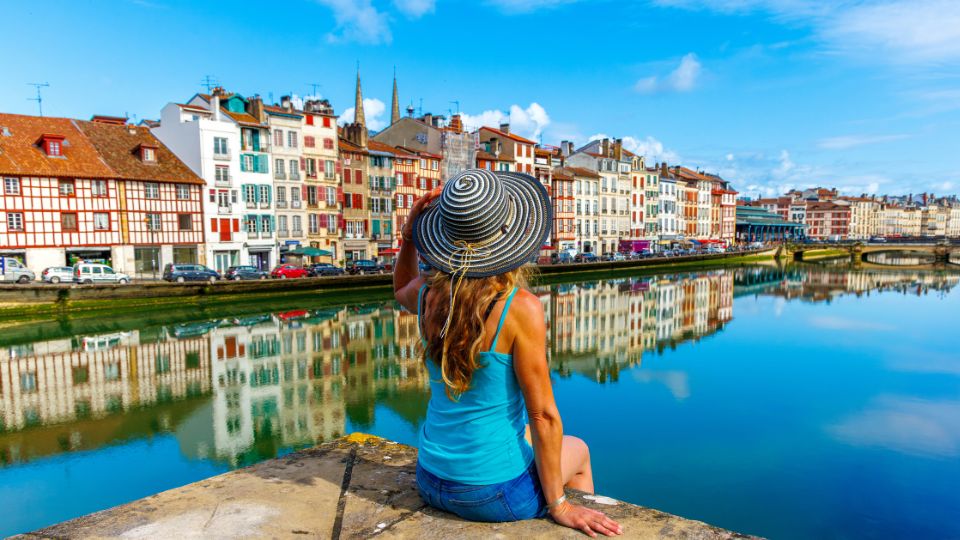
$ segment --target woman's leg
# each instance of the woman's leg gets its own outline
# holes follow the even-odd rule
[[[565,435],[562,442],[561,459],[561,472],[565,486],[590,494],[594,494],[594,488],[589,450],[587,444],[580,438],[573,436]],[[532,435],[528,424],[525,431],[525,438],[532,447]]]
[[[594,487],[589,449],[585,441],[573,436],[563,436],[561,459],[562,476],[565,486],[591,494],[594,493]]]

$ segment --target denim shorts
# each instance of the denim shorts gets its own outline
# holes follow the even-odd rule
[[[445,480],[434,475],[417,464],[416,477],[420,495],[428,505],[457,515],[470,521],[493,522],[504,522],[538,518],[547,514],[545,501],[534,461],[528,469],[516,478],[501,483],[486,485],[471,485]]]

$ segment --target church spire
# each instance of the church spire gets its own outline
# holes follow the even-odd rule
[[[398,95],[396,74],[396,70],[394,68],[392,102],[391,125],[399,121],[400,119],[400,112],[398,99]]]
[[[360,74],[359,69],[359,63],[357,69],[356,93],[355,100],[355,116],[354,123],[359,125],[365,127],[365,118],[361,88]]]

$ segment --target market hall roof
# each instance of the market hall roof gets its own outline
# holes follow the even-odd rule
[[[804,224],[784,220],[781,216],[758,207],[739,205],[736,208],[736,225],[773,226],[805,227]]]

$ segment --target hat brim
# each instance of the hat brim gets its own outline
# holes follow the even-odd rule
[[[486,277],[509,272],[535,260],[536,255],[548,239],[553,219],[553,214],[548,191],[536,178],[526,174],[509,172],[494,172],[504,187],[508,208],[506,221],[503,229],[481,245],[457,245],[444,229],[440,210],[432,205],[420,214],[414,224],[414,243],[421,257],[433,267],[441,272],[462,274],[468,277]]]

